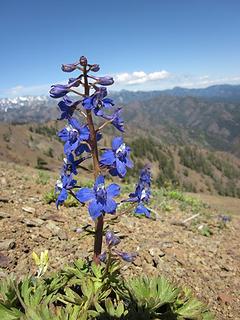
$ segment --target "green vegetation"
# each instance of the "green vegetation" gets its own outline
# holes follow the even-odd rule
[[[45,155],[51,158],[55,157],[54,156],[54,152],[52,151],[54,151],[50,146],[44,153]]]
[[[54,193],[54,189],[48,192],[43,195],[43,201],[46,205],[47,204],[55,203],[57,199],[57,196],[55,192]]]
[[[45,166],[48,164],[45,160],[40,157],[37,157],[37,163],[35,167],[37,169],[43,170],[47,170],[49,169]]]
[[[43,195],[43,202],[47,204],[55,203],[57,199],[57,196],[54,190],[51,190]],[[68,195],[68,197],[66,201],[64,202],[64,206],[67,207],[77,207],[79,206],[79,202],[71,195]]]
[[[39,171],[38,174],[38,178],[37,176],[36,182],[37,184],[46,185],[49,183],[50,179],[50,177],[48,173],[43,171]]]
[[[131,173],[134,177],[137,176],[144,163],[144,162],[139,159],[148,159],[149,162],[155,162],[158,164],[159,172],[160,172],[155,182],[160,186],[165,184],[170,183],[176,185],[178,184],[178,179],[175,173],[175,166],[173,156],[170,150],[162,145],[151,138],[139,137],[131,142],[131,148],[133,153],[133,157],[138,159],[137,160],[134,167]]]
[[[171,211],[170,207],[171,208],[174,202],[176,202],[181,210],[184,211],[188,209],[189,209],[194,213],[204,209],[208,209],[208,205],[202,202],[202,201],[190,196],[184,194],[181,190],[170,188],[161,188],[159,189],[154,189],[153,192],[153,199],[156,199],[157,202],[160,203],[160,206],[163,210],[166,206],[168,209],[165,211]]]
[[[8,131],[8,133],[4,133],[3,136],[3,140],[8,143],[9,142],[10,142],[11,135]]]
[[[186,167],[196,171],[196,172],[201,173],[202,173],[213,178],[214,176],[213,169],[210,162],[207,159],[195,146],[185,146],[181,148],[180,148],[178,154],[180,158],[180,163],[184,165]]]
[[[51,137],[55,137],[57,132],[57,128],[55,126],[37,125],[39,126],[35,127],[30,126],[29,129],[30,132],[34,132],[41,135],[47,136],[51,138]]]
[[[147,277],[124,279],[120,273],[121,267],[118,261],[114,259],[110,259],[107,264],[98,265],[89,263],[79,259],[72,264],[66,266],[58,272],[45,277],[48,260],[47,252],[39,256],[34,252],[34,259],[40,271],[37,276],[29,276],[18,280],[12,276],[7,277],[0,282],[0,318],[6,320],[58,320],[123,319],[130,320],[165,319],[174,320],[181,319],[210,320],[214,318],[201,301],[193,297],[190,290],[178,288],[162,277]]]

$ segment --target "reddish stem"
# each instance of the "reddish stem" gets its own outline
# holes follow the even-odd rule
[[[96,131],[94,127],[94,126],[91,109],[86,111],[87,117],[87,121],[90,132],[90,139],[91,151],[93,162],[93,166],[94,176],[95,180],[101,172],[99,164],[98,151],[97,141],[96,136]],[[96,264],[100,264],[99,256],[101,253],[102,248],[103,230],[104,218],[102,214],[101,216],[96,219],[95,226],[94,252],[93,260]],[[86,67],[83,68],[83,69],[85,96],[89,96],[89,87]]]

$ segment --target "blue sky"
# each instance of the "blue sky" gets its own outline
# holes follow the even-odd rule
[[[0,97],[11,97],[19,95],[38,94],[47,94],[48,88],[51,84],[64,81],[68,75],[63,73],[60,68],[61,63],[70,63],[76,61],[80,55],[86,55],[91,63],[99,63],[101,67],[101,75],[108,74],[115,76],[116,83],[112,89],[146,90],[171,88],[175,86],[196,87],[204,87],[217,83],[240,83],[240,0],[123,0],[91,1],[73,0],[69,1],[55,0],[1,0],[0,9]]]

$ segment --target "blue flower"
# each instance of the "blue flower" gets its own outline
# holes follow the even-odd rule
[[[69,153],[65,159],[64,157],[64,162],[62,170],[63,174],[72,173],[75,175],[77,175],[77,168],[79,164],[83,162],[83,161],[87,159],[86,157],[85,157],[75,160],[73,155],[71,152],[70,155]]]
[[[112,115],[103,115],[102,117],[107,120],[111,120],[112,125],[118,129],[119,131],[124,132],[124,120],[121,118],[120,113],[122,110],[122,108],[118,108]]]
[[[129,157],[130,151],[130,147],[126,146],[124,142],[122,137],[115,137],[112,142],[112,150],[110,149],[105,151],[102,155],[100,159],[100,161],[101,165],[105,165],[110,167],[110,174],[114,175],[118,175],[121,178],[125,176],[127,171],[126,167],[131,168],[133,167],[133,164]]]
[[[104,115],[103,110],[104,108],[108,109],[112,107],[114,104],[112,99],[108,98],[103,98],[107,95],[106,88],[102,87],[100,87],[93,95],[84,99],[82,103],[83,107],[87,110],[93,110],[96,116],[102,116]]]
[[[80,100],[73,102],[67,95],[63,97],[63,101],[62,99],[58,104],[59,107],[62,112],[61,116],[59,120],[65,119],[69,119],[73,114],[76,108],[81,101],[82,100]]]
[[[137,208],[136,206],[135,213],[138,214],[143,214],[147,217],[149,218],[150,216],[150,211],[144,205],[144,203],[148,203],[150,196],[151,193],[149,188],[144,187],[143,185],[139,183],[136,187],[135,192],[130,194],[129,195],[130,198],[126,201],[130,202],[134,202],[138,203]]]
[[[86,141],[89,139],[89,135],[90,135],[88,127],[86,125],[82,126],[79,124],[78,120],[74,118],[70,118],[68,122],[69,122],[69,125],[60,131],[58,135],[64,143],[65,141],[64,149],[64,153],[67,155],[74,151],[80,146],[81,142]]]
[[[68,196],[68,190],[70,190],[76,185],[77,181],[73,179],[71,174],[69,175],[62,175],[60,180],[57,181],[55,189],[55,192],[60,192],[57,199],[56,203],[57,209],[58,207],[58,206],[64,203]]]
[[[147,217],[149,218],[150,216],[150,209],[146,208],[144,204],[148,204],[151,193],[150,187],[151,181],[151,177],[150,168],[146,165],[140,172],[139,181],[137,185],[136,184],[135,192],[129,194],[129,199],[122,201],[125,202],[130,202],[137,203],[137,208],[136,206],[135,213],[138,214],[143,214]]]
[[[96,180],[93,189],[87,188],[82,188],[76,192],[76,197],[80,202],[84,203],[90,201],[89,204],[88,209],[90,216],[94,219],[98,218],[101,214],[108,213],[112,214],[115,213],[117,207],[117,203],[112,199],[120,194],[120,187],[116,184],[111,184],[105,188],[105,181],[103,176],[99,175]]]
[[[149,187],[151,186],[151,174],[150,167],[149,165],[145,165],[143,169],[140,172],[139,180],[139,184],[143,184],[144,186]]]

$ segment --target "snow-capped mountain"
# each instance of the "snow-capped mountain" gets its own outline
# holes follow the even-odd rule
[[[156,91],[141,91],[133,92],[125,90],[117,92],[110,92],[109,96],[113,98],[116,106],[128,105],[136,101],[137,103],[147,101],[161,97],[165,97],[170,96],[178,99],[181,97],[194,97],[211,103],[215,102],[240,103],[240,85],[216,85],[206,88],[198,89],[174,88],[170,90]],[[0,122],[20,123],[37,122],[44,122],[57,119],[59,115],[59,111],[57,106],[58,100],[45,96],[21,96],[16,98],[8,98],[0,99]]]
[[[46,96],[22,96],[14,98],[6,98],[0,99],[0,121],[2,122],[21,123],[25,123],[33,121],[40,122],[51,120],[56,118],[57,113],[56,102]]]

